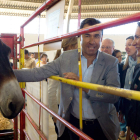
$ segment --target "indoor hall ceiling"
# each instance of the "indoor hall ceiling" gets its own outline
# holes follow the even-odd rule
[[[82,0],[81,11],[81,18],[93,17],[98,18],[116,18],[126,16],[140,11],[140,0]],[[38,7],[42,5],[42,3],[46,1],[47,0],[0,0],[0,15],[4,15],[23,16],[30,16]],[[74,4],[72,8],[71,18],[73,19],[77,19],[78,17],[78,0],[74,0]],[[65,5],[65,17],[68,9],[69,0],[66,0]],[[41,17],[45,17],[45,13],[44,11],[41,15]]]

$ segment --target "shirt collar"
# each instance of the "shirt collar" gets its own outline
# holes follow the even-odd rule
[[[94,65],[96,61],[97,62],[99,55],[99,49],[97,52],[97,55],[93,62]],[[84,57],[82,53],[82,47],[81,49],[81,58],[83,56]]]

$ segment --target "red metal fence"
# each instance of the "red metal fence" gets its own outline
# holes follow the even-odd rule
[[[72,125],[68,122],[55,113],[47,107],[33,96],[27,91],[24,89],[21,90],[25,93],[31,98],[39,105],[49,113],[56,118],[61,122],[72,131],[77,135],[83,139],[88,140],[94,140],[82,132],[74,126]],[[24,113],[30,122],[37,132],[41,137],[43,140],[47,140],[44,135],[38,128],[38,127],[28,114],[24,108],[22,111],[23,113],[24,111]],[[21,129],[20,132],[21,133],[23,133]],[[23,129],[25,129],[24,127]]]
[[[131,22],[138,21],[140,20],[140,13],[138,13],[122,18],[109,22],[96,25],[83,29],[70,33],[63,35],[51,38],[40,42],[34,43],[30,45],[26,46],[24,46],[24,27],[36,17],[40,14],[45,10],[50,8],[52,6],[60,0],[53,0],[55,1],[49,0],[46,2],[32,14],[30,18],[21,26],[20,31],[20,39],[21,37],[20,45],[20,49],[23,49],[39,45],[53,42],[60,41],[65,38],[76,36],[87,33],[112,27],[117,26]],[[42,103],[40,102],[34,97],[24,89],[22,89],[24,97],[25,95],[25,93],[37,103],[48,112],[55,117],[70,129],[80,137],[87,140],[92,140],[91,138],[86,135],[78,129],[69,123],[59,116],[53,112]],[[26,116],[37,132],[41,137],[42,139],[46,140],[46,139],[43,133],[38,129],[37,125],[33,121],[28,114],[24,108],[20,114],[20,138],[21,140],[25,140],[25,135],[29,140],[30,138],[26,131],[25,130],[25,116]],[[14,139],[16,140],[16,138]],[[80,15],[79,16],[80,18]],[[17,128],[16,129],[17,131]]]

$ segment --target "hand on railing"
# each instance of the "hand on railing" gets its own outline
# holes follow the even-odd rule
[[[66,72],[68,73],[63,73],[64,76],[65,74],[64,78],[75,80],[79,81],[79,77],[74,73],[70,72]]]
[[[69,72],[65,73],[62,74],[65,75],[64,78],[70,79],[74,80],[79,81],[79,78],[75,73]],[[89,89],[82,88],[82,91],[86,92],[87,94],[89,90]],[[79,90],[79,87],[75,87],[78,88]]]

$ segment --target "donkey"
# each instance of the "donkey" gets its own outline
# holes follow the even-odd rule
[[[16,78],[14,74],[11,65],[10,67],[9,56],[11,52],[11,49],[5,44],[0,40],[0,110],[2,114],[5,118],[11,119],[17,116],[18,114],[22,109],[24,105],[24,99],[20,88]]]

